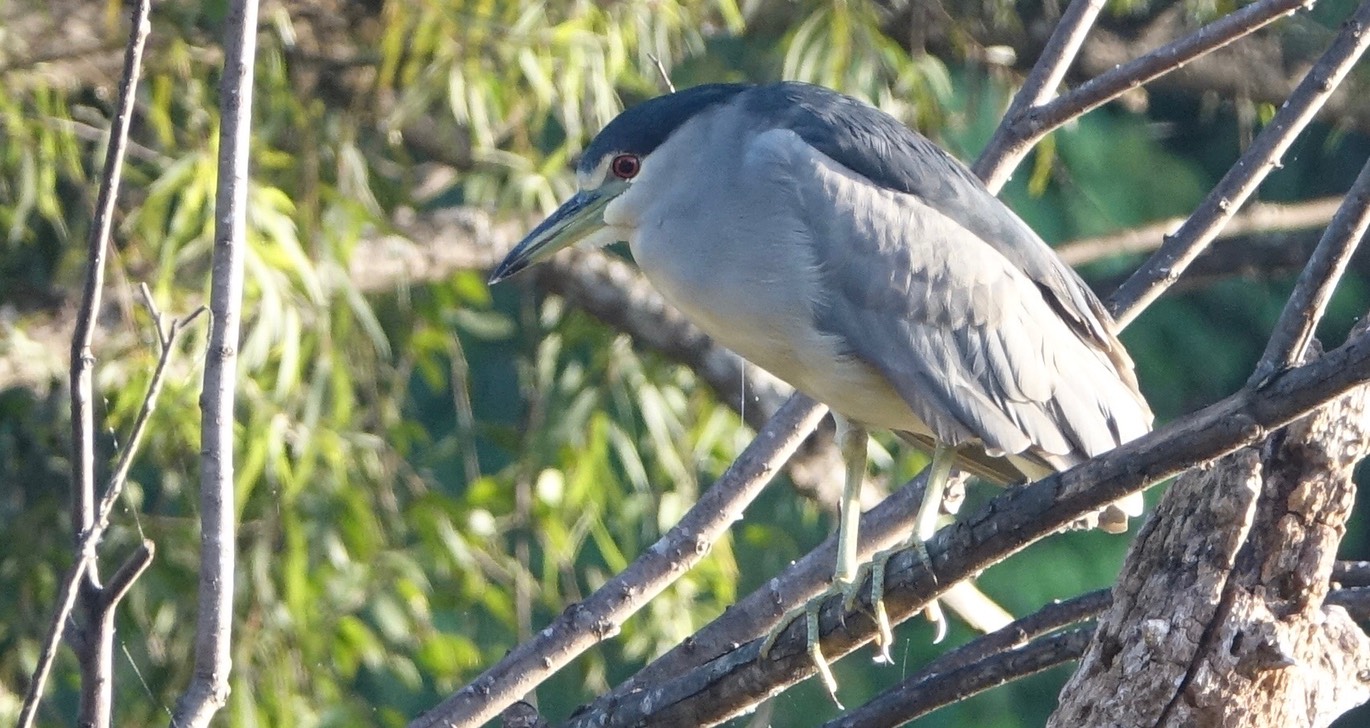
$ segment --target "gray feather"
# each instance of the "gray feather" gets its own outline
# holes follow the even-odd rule
[[[1100,339],[1059,314],[1059,304],[1015,258],[951,215],[940,215],[924,197],[879,186],[807,144],[789,130],[759,135],[749,153],[765,184],[789,186],[800,221],[796,227],[808,232],[825,297],[812,310],[818,330],[840,337],[851,355],[880,371],[938,439],[953,445],[980,443],[991,456],[1027,454],[1059,470],[1147,431],[1152,417],[1132,383],[1131,370],[1123,371]]]
[[[750,107],[769,116],[779,113],[787,116],[784,124],[815,149],[879,187],[915,196],[953,219],[976,238],[990,245],[1043,289],[1052,308],[1082,335],[1090,338],[1105,351],[1117,350],[1123,357],[1122,347],[1117,345],[1110,316],[1089,288],[1028,226],[984,187],[983,183],[958,160],[890,116],[856,100],[819,87],[794,83],[782,83],[756,87],[747,92],[746,101]],[[1130,362],[1120,359],[1119,366],[1130,376]]]

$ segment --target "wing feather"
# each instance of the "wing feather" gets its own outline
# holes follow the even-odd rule
[[[791,82],[755,87],[747,98],[753,109],[771,115],[783,110],[789,117],[784,124],[812,147],[876,186],[915,197],[954,220],[961,227],[999,253],[1043,290],[1044,298],[1055,314],[1113,358],[1120,375],[1135,388],[1130,359],[1116,339],[1112,318],[1089,288],[1022,220],[998,200],[968,168],[927,139],[886,114],[856,100],[824,89]]]
[[[765,157],[763,184],[789,186],[815,253],[814,262],[825,296],[812,311],[819,331],[839,337],[848,353],[881,372],[938,439],[951,444],[980,443],[991,456],[1029,455],[1059,470],[1149,430],[1151,415],[1135,386],[1129,362],[1116,356],[1106,341],[1061,315],[1060,303],[1010,256],[919,196],[883,188],[817,150],[786,128],[760,134],[751,147],[753,156]]]

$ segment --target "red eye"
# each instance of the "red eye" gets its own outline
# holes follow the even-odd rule
[[[626,180],[634,178],[640,171],[641,165],[641,161],[638,156],[631,154],[619,154],[612,160],[610,168],[613,175],[621,179]]]

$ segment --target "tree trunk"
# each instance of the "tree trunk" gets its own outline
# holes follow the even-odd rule
[[[1332,565],[1356,496],[1351,472],[1370,447],[1366,389],[1357,389],[1270,436],[1260,448],[1246,448],[1177,480],[1135,542],[1094,639],[1064,691],[1049,725],[1064,728],[1087,726],[1326,726],[1345,711],[1370,699],[1370,639],[1341,607],[1325,605]]]

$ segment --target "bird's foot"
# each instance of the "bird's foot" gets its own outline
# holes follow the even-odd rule
[[[819,615],[824,601],[837,594],[847,594],[853,588],[850,582],[836,581],[823,592],[809,600],[806,604],[792,609],[784,615],[774,628],[768,633],[759,650],[759,654],[762,659],[766,659],[780,636],[791,624],[802,616],[805,620],[806,630],[806,650],[820,677],[830,697],[840,710],[845,710],[837,696],[837,682],[826,659],[822,653],[819,640]],[[844,600],[843,606],[845,611],[847,602]]]
[[[869,562],[863,564],[859,567],[855,578],[844,591],[844,598],[842,606],[844,615],[854,610],[867,574],[871,577],[871,598],[872,616],[877,628],[876,643],[878,651],[876,661],[888,664],[892,663],[891,650],[893,643],[892,627],[883,603],[883,589],[886,565],[895,551],[891,549],[877,552]]]
[[[883,601],[887,563],[896,553],[911,547],[937,583],[924,542],[915,538],[891,548],[877,552],[868,563],[861,566],[850,588],[846,590],[843,606],[844,613],[852,611],[860,594],[860,586],[869,572],[871,578],[870,601],[878,631],[877,644],[880,651],[876,661],[892,662],[890,651],[893,641],[891,625]],[[939,644],[947,635],[947,623],[938,601],[934,599],[924,607],[923,613],[935,629],[933,644]]]

